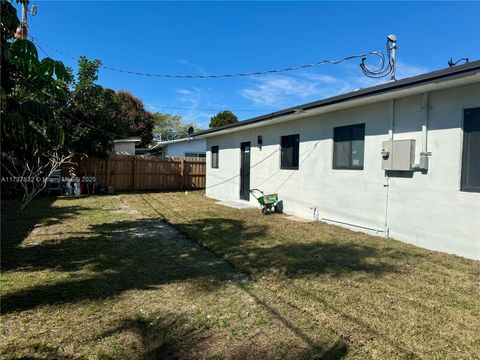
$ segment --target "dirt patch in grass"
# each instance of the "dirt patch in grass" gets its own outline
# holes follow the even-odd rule
[[[156,358],[266,359],[283,358],[297,359],[318,356],[326,358],[362,358],[367,355],[361,350],[352,347],[336,333],[313,322],[300,310],[283,301],[259,282],[250,280],[247,273],[232,266],[233,261],[217,255],[202,243],[184,235],[164,222],[155,213],[146,213],[142,195],[117,196],[51,200],[47,198],[36,200],[23,214],[18,214],[16,203],[2,202],[2,283],[1,356],[6,359],[23,358],[94,358],[101,359]],[[200,229],[196,224],[189,228],[190,236],[197,231],[214,231],[219,224],[207,222]],[[239,237],[260,236],[264,229],[254,230],[245,229],[245,234],[237,233]],[[237,225],[233,222],[222,227],[225,236]]]

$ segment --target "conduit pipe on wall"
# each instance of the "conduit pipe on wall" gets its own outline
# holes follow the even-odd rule
[[[321,218],[321,220],[328,222],[340,224],[363,229],[373,231],[377,234],[383,233],[382,234],[387,237],[389,236],[388,217],[389,193],[389,179],[388,172],[385,173],[386,183],[383,185],[386,189],[386,201],[385,206],[384,227],[385,228],[381,229],[350,223],[343,221],[336,220],[329,218]],[[389,100],[390,127],[388,133],[388,140],[393,142],[394,138],[395,118],[395,99]],[[313,211],[314,220],[319,221],[319,207],[310,207]],[[393,148],[393,146],[390,147]]]
[[[322,221],[330,222],[332,223],[336,223],[349,226],[363,229],[372,231],[378,234],[379,233],[384,233],[385,231],[381,229],[370,227],[360,225],[342,221],[332,219],[328,218],[321,218]]]
[[[419,170],[423,172],[427,172],[429,167],[429,157],[431,154],[428,150],[428,134],[429,112],[429,93],[424,93],[422,103],[423,118],[422,131],[422,146],[420,154],[420,159],[419,163],[414,165],[413,167],[415,170]]]
[[[384,223],[384,230],[383,232],[388,238],[389,234],[388,217],[389,201],[390,189],[389,190],[390,184],[388,171],[385,171],[385,177],[386,181],[384,185],[386,192],[385,208]],[[391,143],[390,148],[393,149],[394,132],[395,126],[395,99],[391,99],[389,105],[390,119],[389,140]]]
[[[395,99],[391,99],[389,103],[390,121],[389,138],[387,138],[391,141],[393,141],[394,135],[395,117]]]

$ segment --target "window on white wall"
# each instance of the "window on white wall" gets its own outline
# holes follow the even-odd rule
[[[219,146],[212,146],[211,149],[211,167],[214,168],[219,168]]]
[[[205,158],[206,156],[206,154],[205,153],[189,152],[185,152],[185,157],[188,158]]]
[[[299,134],[294,135],[282,136],[281,139],[281,169],[299,169]]]
[[[347,169],[362,170],[364,165],[364,150],[365,128],[365,124],[358,124],[354,125],[344,126],[334,128],[334,141],[333,164],[333,169]]]
[[[480,192],[480,108],[464,109],[463,140],[462,167],[461,190],[471,192]]]

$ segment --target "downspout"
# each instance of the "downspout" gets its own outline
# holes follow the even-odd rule
[[[414,165],[412,169],[421,171],[423,173],[427,173],[429,166],[429,157],[431,154],[428,150],[428,133],[429,111],[429,93],[424,93],[422,103],[421,109],[423,113],[422,134],[422,146],[420,154],[420,159],[419,163]]]

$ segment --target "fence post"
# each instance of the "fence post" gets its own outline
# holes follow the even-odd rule
[[[108,186],[112,186],[111,180],[110,169],[109,157],[107,157],[106,160],[106,169],[105,184]]]
[[[136,169],[136,157],[134,154],[133,159],[133,168],[132,175],[133,189],[134,193],[136,190],[136,175],[135,177]]]
[[[180,190],[183,190],[184,184],[184,162],[185,160],[186,159],[182,158],[180,160],[180,171],[181,169],[180,178]]]

